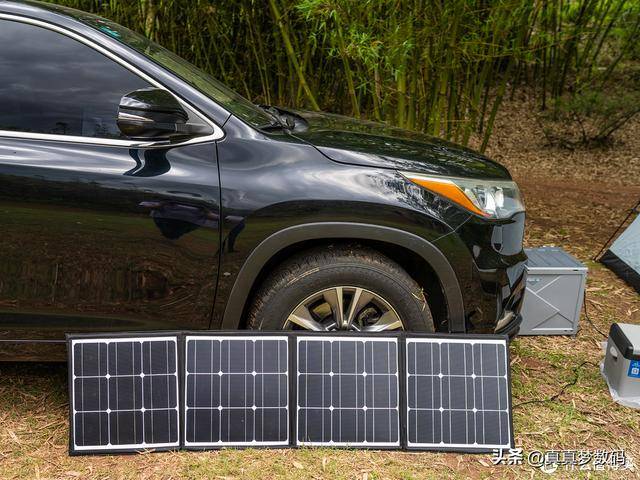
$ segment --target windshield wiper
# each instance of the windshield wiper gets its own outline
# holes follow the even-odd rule
[[[257,128],[261,130],[286,130],[287,128],[279,121],[274,120],[274,121],[264,124],[258,125]]]
[[[257,106],[271,117],[272,121],[266,124],[258,126],[259,129],[266,130],[293,130],[295,126],[295,122],[287,116],[283,115],[275,108],[271,106],[259,104]]]

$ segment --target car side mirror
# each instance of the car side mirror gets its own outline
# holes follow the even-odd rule
[[[144,140],[167,140],[208,134],[213,132],[210,126],[188,123],[189,116],[175,96],[166,90],[158,88],[146,88],[131,92],[123,96],[120,102],[118,113],[117,124],[121,132],[128,138]]]

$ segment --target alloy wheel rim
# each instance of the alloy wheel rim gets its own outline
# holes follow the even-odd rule
[[[376,332],[398,330],[403,330],[404,326],[400,317],[390,303],[380,295],[360,287],[350,286],[337,286],[321,290],[310,295],[297,305],[288,316],[284,325],[283,329],[298,329],[314,331],[345,331]]]

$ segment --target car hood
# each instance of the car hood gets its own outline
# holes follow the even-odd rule
[[[423,134],[389,126],[381,123],[357,120],[349,117],[324,113],[290,110],[289,112],[304,118],[308,125],[293,132],[296,137],[313,145],[328,158],[337,162],[348,164],[393,169],[426,174],[485,179],[511,179],[506,168],[475,151]]]

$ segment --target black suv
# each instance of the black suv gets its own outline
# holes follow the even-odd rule
[[[241,328],[380,331],[396,329],[470,333],[517,332],[524,281],[523,229],[525,213],[518,189],[505,168],[468,149],[416,133],[344,117],[253,104],[171,52],[108,20],[55,5],[0,0],[0,348],[4,358],[53,358],[46,347],[62,343],[66,332]]]

